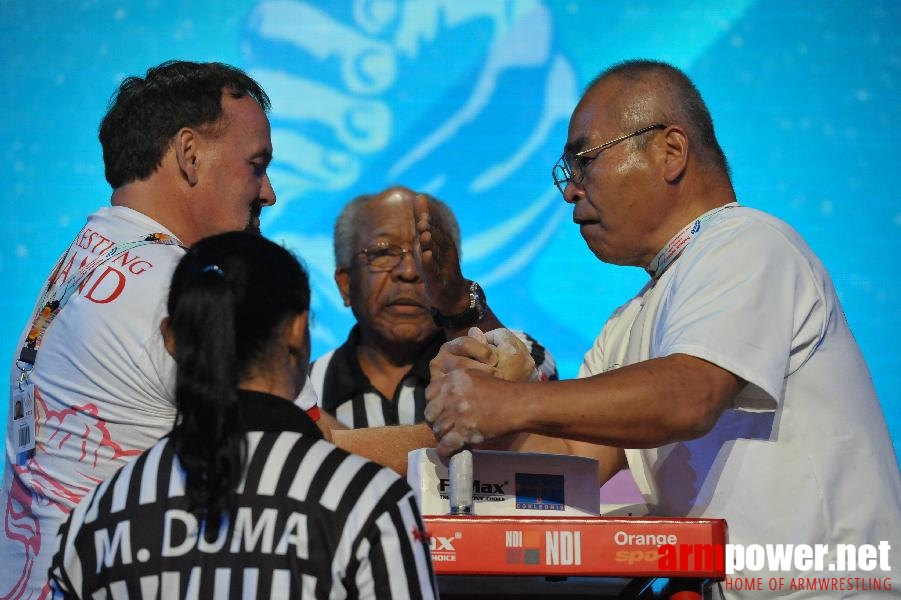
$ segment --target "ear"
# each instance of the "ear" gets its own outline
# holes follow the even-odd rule
[[[199,136],[193,129],[185,127],[178,131],[175,136],[173,144],[177,163],[182,174],[185,179],[191,186],[196,185],[198,178],[197,174],[198,148]]]
[[[350,307],[350,273],[348,269],[344,267],[336,267],[334,278],[345,305],[343,306]]]
[[[308,332],[309,310],[290,319],[287,325],[286,332],[288,347],[296,354],[300,364],[306,365],[309,361],[310,357],[310,341]]]
[[[664,178],[669,183],[675,183],[681,178],[685,171],[687,164],[689,152],[689,142],[688,137],[683,129],[676,124],[667,128],[664,132],[663,138],[664,142]]]
[[[165,347],[168,353],[174,358],[175,354],[175,340],[170,327],[170,319],[167,315],[160,323],[160,331],[163,337]]]

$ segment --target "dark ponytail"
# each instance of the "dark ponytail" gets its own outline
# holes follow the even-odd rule
[[[309,310],[310,293],[307,273],[292,254],[280,246],[257,235],[244,232],[232,232],[201,240],[181,260],[173,276],[168,303],[169,328],[175,342],[177,419],[171,435],[178,456],[187,475],[186,490],[192,510],[203,515],[208,524],[217,525],[220,516],[232,508],[235,488],[239,484],[245,461],[246,443],[240,421],[237,392],[240,381],[258,370],[264,370],[287,320]]]

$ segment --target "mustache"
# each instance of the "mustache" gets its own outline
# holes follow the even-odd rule
[[[247,226],[245,227],[245,231],[259,235],[262,235],[260,223],[260,218],[263,206],[261,200],[255,200],[251,205],[250,210],[250,214]]]

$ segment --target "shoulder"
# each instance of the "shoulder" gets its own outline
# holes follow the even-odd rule
[[[359,455],[353,454],[324,439],[315,440],[295,433],[294,443],[306,446],[303,457],[297,470],[297,477],[289,495],[296,492],[309,500],[315,499],[327,510],[347,515],[360,509],[367,513],[384,510],[413,494],[405,479],[394,471]],[[301,474],[304,481],[300,481]]]
[[[367,458],[350,452],[321,437],[316,437],[296,431],[248,431],[247,436],[252,449],[256,452],[261,449],[272,453],[274,448],[278,448],[278,453],[270,455],[269,460],[278,460],[280,456],[297,453],[309,474],[314,472],[334,481],[340,480],[345,483],[364,472],[369,474],[362,478],[368,481],[376,479],[388,484],[399,481],[407,482],[398,473]]]
[[[335,348],[324,353],[311,363],[310,368],[310,378],[317,393],[321,394],[323,379],[331,363],[338,348]]]
[[[739,206],[722,212],[697,239],[697,244],[692,244],[689,249],[696,245],[699,249],[706,249],[710,247],[737,248],[775,252],[793,251],[807,255],[813,255],[809,247],[799,233],[788,223],[774,216],[759,210],[743,206]]]
[[[124,286],[127,280],[129,287],[145,289],[149,286],[167,285],[175,266],[184,255],[186,250],[169,230],[147,216],[125,207],[114,206],[101,209],[90,216],[87,223],[77,236],[72,248],[76,255],[76,260],[101,261],[91,279],[98,280],[107,277],[102,286],[112,289],[116,286]],[[102,261],[104,253],[110,255]]]
[[[346,340],[339,346],[327,351],[321,355],[311,363],[311,370],[315,370],[318,373],[323,373],[328,370],[333,363],[338,364],[345,364],[356,361],[356,349],[359,343],[358,325],[355,325],[350,331]],[[318,392],[320,387],[316,387]]]
[[[740,206],[724,212],[692,241],[672,269],[676,278],[703,281],[710,279],[728,279],[736,274],[746,280],[754,280],[760,276],[769,280],[780,274],[787,281],[792,278],[818,281],[818,287],[823,287],[828,277],[821,262],[798,232],[789,224],[776,217],[755,209]]]

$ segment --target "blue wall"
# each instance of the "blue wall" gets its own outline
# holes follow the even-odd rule
[[[901,331],[901,289],[893,262],[901,237],[895,144],[901,118],[901,6],[892,0],[804,2],[765,0],[663,3],[648,0],[606,1],[489,2],[373,0],[332,2],[200,0],[190,3],[161,0],[138,7],[122,2],[0,2],[4,118],[0,122],[0,191],[4,213],[0,258],[0,351],[9,358],[46,271],[92,210],[109,202],[95,130],[118,80],[169,58],[231,61],[255,74],[271,94],[276,161],[271,172],[280,201],[263,220],[266,233],[291,245],[306,259],[314,279],[314,356],[340,343],[352,321],[332,282],[331,225],[342,202],[359,193],[398,183],[433,192],[456,208],[464,232],[464,274],[483,283],[493,307],[508,325],[526,329],[553,350],[564,376],[571,377],[607,315],[645,281],[643,271],[600,264],[587,250],[549,176],[564,141],[567,118],[583,86],[603,67],[624,58],[645,57],[669,61],[689,72],[708,101],[742,202],[777,214],[799,229],[831,270],[849,320],[867,358],[898,450],[901,436],[901,354],[894,339]]]

